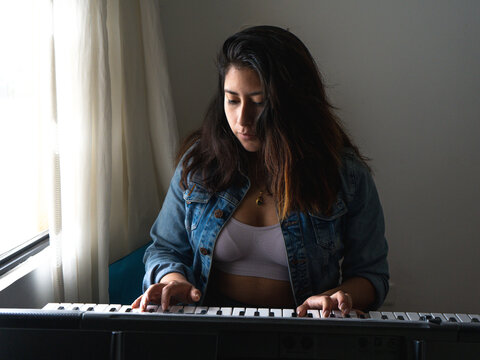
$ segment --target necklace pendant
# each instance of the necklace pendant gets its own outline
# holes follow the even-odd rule
[[[260,192],[260,193],[256,199],[256,205],[259,206],[263,205],[264,201],[263,195],[262,197],[263,192]]]

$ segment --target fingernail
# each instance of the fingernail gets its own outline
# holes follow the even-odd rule
[[[344,303],[343,302],[340,306],[340,310],[343,311],[346,309],[346,304]]]

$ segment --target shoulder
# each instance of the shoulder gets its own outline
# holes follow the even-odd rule
[[[373,179],[370,168],[368,166],[357,154],[352,148],[344,148],[342,152],[342,163],[340,171],[341,182],[342,188],[348,200],[353,200],[361,189],[361,188],[367,184],[373,184]]]

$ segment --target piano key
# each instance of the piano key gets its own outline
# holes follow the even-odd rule
[[[471,318],[466,314],[459,314],[457,313],[456,315],[458,319],[459,317],[460,322],[465,323],[469,323],[471,322]]]
[[[220,309],[220,307],[208,307],[208,309],[206,315],[211,316],[216,316],[223,315]]]
[[[447,320],[443,314],[441,313],[432,313],[432,316],[435,318],[437,318],[441,320],[442,322]]]
[[[371,319],[380,320],[382,319],[382,313],[377,311],[373,311],[369,312],[369,315]]]
[[[408,321],[409,319],[406,314],[407,313],[401,312],[394,312],[394,315],[397,320],[399,320]]]
[[[182,314],[183,312],[183,306],[175,305],[171,306],[170,307],[170,313],[177,314]]]
[[[204,306],[197,306],[194,313],[198,315],[203,315],[207,314],[208,308]]]
[[[386,321],[387,319],[390,320],[396,320],[396,318],[394,314],[392,313],[394,312],[381,312],[383,316],[384,320],[386,316]]]
[[[480,322],[480,315],[478,314],[469,314],[467,315],[471,318],[471,322]]]
[[[332,310],[332,312],[335,316],[337,318],[342,318],[344,317],[343,313],[339,310]]]
[[[222,316],[231,316],[232,314],[232,310],[234,310],[230,307],[221,307],[220,309],[222,312]]]
[[[57,310],[60,305],[60,303],[49,303],[47,304],[41,309],[46,310]]]
[[[193,306],[184,306],[183,309],[183,313],[186,314],[194,314],[195,312],[195,308],[197,307]]]
[[[157,312],[157,310],[159,306],[157,305],[150,304],[148,305],[147,306],[145,312],[149,313],[153,313]]]
[[[136,309],[132,309],[130,305],[124,305],[117,311],[120,313],[132,313],[136,310],[138,310],[138,308]]]
[[[271,308],[273,309],[269,309],[269,317],[275,317],[279,318],[283,317],[283,313],[282,309],[276,308]]]
[[[420,317],[419,313],[412,312],[408,312],[406,313],[408,318],[412,321],[420,321]]]
[[[296,312],[292,309],[282,309],[282,317],[285,318],[290,318],[295,317],[297,316]]]
[[[83,305],[82,306],[80,309],[82,311],[94,311],[96,304],[92,303],[87,303]]]
[[[311,317],[314,318],[320,318],[320,314],[319,310],[313,309],[308,309],[307,312],[307,314],[311,314]]]
[[[460,321],[456,315],[452,313],[445,313],[443,314],[445,318],[446,318],[448,322],[458,322]]]
[[[234,307],[232,311],[232,316],[244,316],[245,314],[245,308],[235,307]]]
[[[257,308],[246,308],[245,311],[245,316],[247,316],[251,317],[255,316],[255,312],[257,312]]]
[[[258,308],[259,316],[262,317],[268,317],[269,315],[269,309],[267,308]]]

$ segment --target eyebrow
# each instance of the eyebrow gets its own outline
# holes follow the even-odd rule
[[[254,92],[248,93],[247,96],[263,95],[263,91],[256,91]],[[239,96],[239,94],[238,93],[231,90],[225,89],[224,90],[225,92],[233,95]]]

